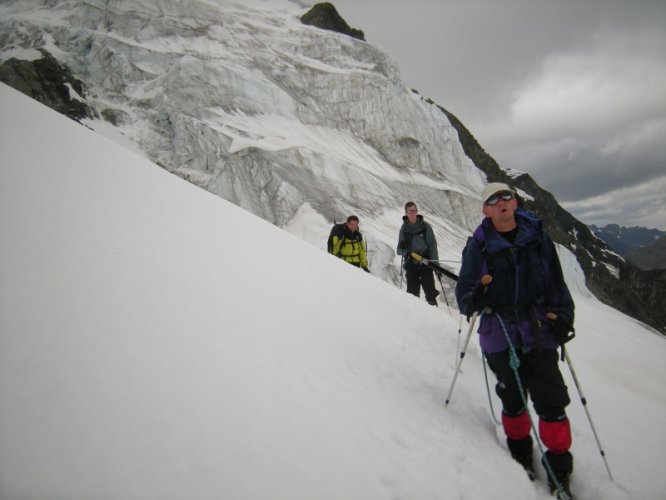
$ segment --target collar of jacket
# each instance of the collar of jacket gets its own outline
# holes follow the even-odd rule
[[[361,240],[362,236],[359,230],[352,232],[349,228],[345,227],[344,235],[345,239],[353,241]]]
[[[407,215],[402,216],[403,226],[410,232],[418,232],[423,229],[425,222],[423,216],[419,214],[417,217],[417,221],[414,225],[409,223]]]
[[[521,208],[518,208],[515,213],[516,221],[518,225],[518,231],[515,242],[513,245],[500,235],[494,228],[490,218],[485,218],[482,222],[481,226],[483,230],[482,232],[485,236],[485,241],[486,251],[490,254],[495,254],[512,247],[527,248],[539,245],[541,241],[542,227],[542,223],[537,217]]]

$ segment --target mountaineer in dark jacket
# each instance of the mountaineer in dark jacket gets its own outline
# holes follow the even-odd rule
[[[471,316],[475,311],[480,314],[479,334],[482,351],[497,379],[496,392],[503,402],[502,422],[511,456],[528,470],[533,470],[531,428],[526,401],[520,393],[519,382],[531,399],[539,419],[539,436],[547,449],[545,456],[558,482],[569,492],[569,479],[573,469],[573,458],[569,450],[571,445],[571,428],[565,409],[570,401],[567,389],[558,366],[558,346],[571,339],[574,317],[574,303],[564,279],[559,259],[553,243],[536,217],[519,207],[513,188],[501,183],[490,183],[482,194],[484,219],[467,243],[456,288],[456,296],[461,313]],[[511,363],[511,350],[508,338],[518,356],[519,365],[515,370]],[[480,281],[484,274],[491,274],[492,280],[484,290]],[[551,489],[556,490],[556,483],[549,475]]]
[[[405,206],[405,216],[403,216],[403,224],[399,232],[397,254],[403,256],[403,263],[407,284],[407,292],[419,298],[421,286],[428,304],[437,306],[437,297],[440,293],[435,287],[433,269],[426,265],[429,260],[435,261],[439,259],[436,239],[431,226],[423,220],[423,216],[419,214],[416,204],[410,201]],[[417,261],[410,257],[413,252],[419,255],[425,260]]]

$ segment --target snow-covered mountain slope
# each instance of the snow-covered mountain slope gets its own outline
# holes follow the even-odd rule
[[[5,31],[13,30],[14,47],[43,47],[67,65],[88,84],[87,101],[101,116],[114,117],[116,128],[96,119],[88,122],[89,127],[133,143],[150,160],[322,248],[332,222],[356,213],[369,245],[372,273],[398,283],[394,248],[405,201],[415,200],[441,240],[443,258],[457,259],[469,231],[479,220],[478,194],[486,178],[465,155],[446,114],[405,87],[391,58],[373,45],[338,34],[303,25],[298,18],[305,10],[288,1],[236,3],[224,1],[131,1],[45,2],[31,0],[0,5]],[[308,220],[308,228],[298,224],[298,220]]]
[[[443,405],[456,362],[459,321],[454,317],[344,263],[243,210],[168,173],[161,168],[0,84],[0,305],[0,498],[15,499],[328,499],[549,499],[541,479],[533,484],[509,457],[500,432],[491,421],[476,336],[472,338],[449,408]],[[569,373],[563,368],[573,401],[568,411],[572,421],[576,470],[572,484],[579,500],[660,499],[666,487],[660,459],[665,448],[664,339],[586,294],[580,270],[569,252],[561,254],[577,302],[578,332],[569,349],[616,482],[610,482]]]
[[[454,115],[403,86],[391,58],[369,43],[299,23],[299,15],[308,9],[287,0],[210,1],[98,0],[83,2],[65,1],[11,0],[0,3],[0,79],[77,119],[88,113],[87,125],[188,180],[322,248],[332,222],[353,213],[360,216],[373,274],[398,285],[400,262],[393,252],[405,201],[416,201],[438,237],[441,255],[454,269],[467,236],[480,218],[478,194],[485,179],[508,181],[520,190],[527,207],[543,218],[554,240],[574,252],[586,276],[588,286],[599,299],[665,332],[663,277],[641,271],[617,256],[528,176],[500,168]]]
[[[400,263],[394,252],[405,201],[416,201],[438,237],[441,255],[454,269],[467,236],[480,218],[478,193],[486,178],[509,181],[521,190],[528,208],[543,217],[554,239],[574,252],[586,276],[589,288],[602,300],[663,331],[666,317],[661,313],[664,291],[661,281],[634,268],[613,253],[582,224],[565,211],[527,175],[501,169],[455,116],[401,84],[398,70],[387,54],[367,42],[302,24],[298,17],[308,9],[303,3],[284,0],[194,0],[186,2],[167,0],[68,1],[8,0],[0,4],[0,79],[79,120],[90,109],[87,125],[184,178],[322,248],[332,222],[353,213],[360,216],[373,274],[398,285]]]

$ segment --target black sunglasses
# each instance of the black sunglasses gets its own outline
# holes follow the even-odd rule
[[[509,201],[514,199],[514,194],[508,191],[504,191],[496,193],[490,197],[485,201],[485,205],[492,206],[496,205],[500,200]]]

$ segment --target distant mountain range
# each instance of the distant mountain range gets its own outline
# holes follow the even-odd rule
[[[627,255],[627,259],[632,263],[641,269],[645,270],[662,269],[666,269],[666,237],[664,235],[651,245],[631,250]]]
[[[589,226],[593,233],[605,242],[614,251],[642,269],[666,269],[666,232],[661,230],[635,226],[631,227],[625,227],[614,224],[609,224],[603,227],[593,225]]]

